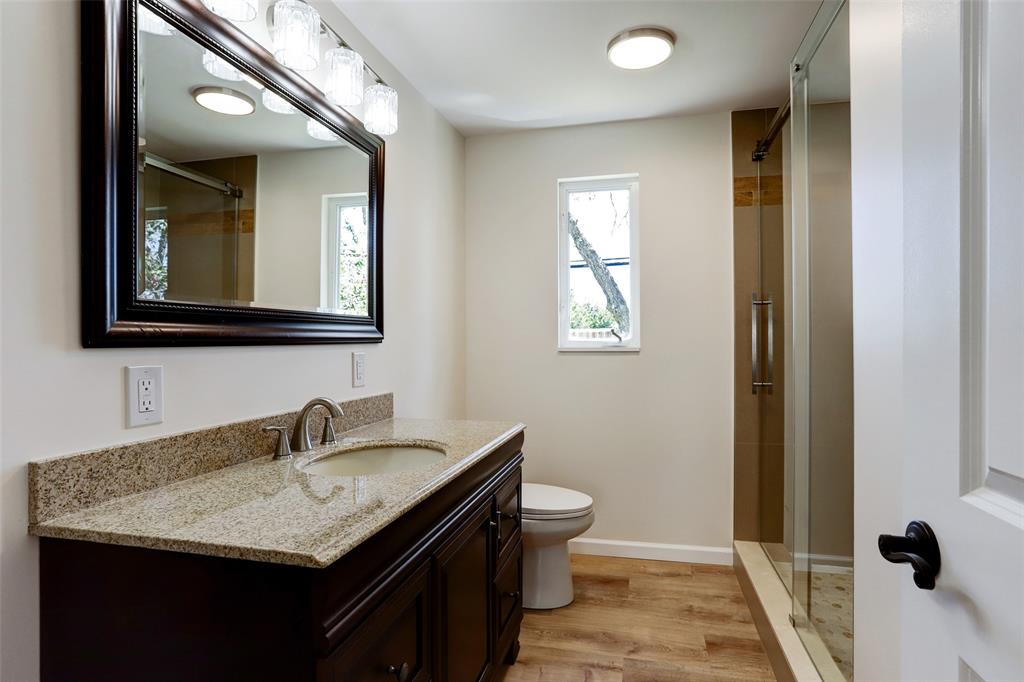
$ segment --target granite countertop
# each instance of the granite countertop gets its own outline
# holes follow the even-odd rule
[[[305,456],[279,462],[262,457],[149,490],[117,498],[32,525],[30,531],[38,536],[91,541],[318,568],[328,566],[524,429],[522,423],[402,419],[387,419],[340,434],[338,445],[319,448]],[[443,447],[445,457],[427,467],[386,474],[336,477],[304,473],[295,464],[338,450],[359,449],[361,443],[379,440],[395,440]]]

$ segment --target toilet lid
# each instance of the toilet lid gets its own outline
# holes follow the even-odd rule
[[[584,515],[592,510],[593,500],[590,496],[574,490],[550,485],[531,483],[523,483],[522,488],[522,496],[521,507],[524,516],[539,517],[550,517],[557,516],[564,518],[568,515]]]

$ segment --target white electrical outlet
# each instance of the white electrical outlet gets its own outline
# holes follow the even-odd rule
[[[352,387],[365,387],[366,356],[365,352],[352,352]]]
[[[128,366],[126,370],[126,419],[128,427],[136,427],[163,422],[163,366]]]

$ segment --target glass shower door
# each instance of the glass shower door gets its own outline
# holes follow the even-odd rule
[[[793,336],[794,510],[793,623],[824,680],[853,680],[853,429],[852,278],[848,8],[841,2],[824,2],[794,61],[792,72],[793,276],[792,292]]]

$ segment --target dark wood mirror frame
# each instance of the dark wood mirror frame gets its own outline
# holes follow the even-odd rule
[[[382,227],[384,192],[384,141],[366,131],[356,118],[329,103],[320,91],[292,71],[278,64],[267,50],[229,22],[211,13],[197,0],[142,0],[144,5],[193,40],[255,76],[306,115],[320,122],[369,156],[369,267],[368,318],[255,307],[237,307],[140,300],[136,294],[137,139],[136,104],[137,62],[136,5],[133,0],[84,0],[81,4],[81,62],[82,342],[85,347],[252,345],[379,342],[383,340]]]

